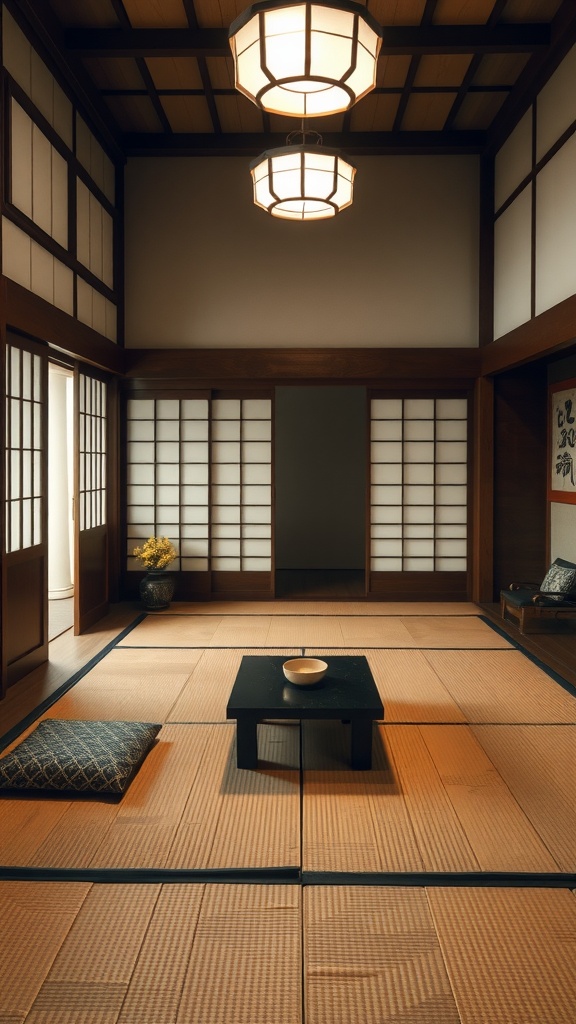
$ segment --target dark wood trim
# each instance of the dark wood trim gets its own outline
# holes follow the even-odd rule
[[[415,601],[467,601],[469,597],[467,590],[467,572],[369,572],[368,598],[378,600]]]
[[[480,378],[476,383],[474,399],[472,438],[473,442],[472,473],[472,528],[470,564],[471,568],[471,599],[477,602],[492,600],[493,588],[493,513],[494,491],[494,390],[493,381],[488,378]]]
[[[537,174],[536,163],[537,143],[536,139],[537,119],[537,106],[535,102],[531,109],[532,116],[531,121],[531,161],[533,178],[532,183],[530,200],[531,206],[530,259],[531,260],[530,275],[530,314],[532,319],[536,316],[536,243],[537,207],[536,203],[537,187]]]
[[[492,124],[487,134],[486,155],[494,155],[498,150],[567,54],[576,40],[576,11],[573,0],[564,0],[550,27],[550,45],[546,51],[531,57],[511,93]]]
[[[6,324],[18,333],[43,341],[58,350],[77,356],[88,364],[99,367],[112,373],[119,374],[123,372],[123,350],[116,345],[93,330],[8,278],[2,278],[5,301],[4,306]]]
[[[479,314],[479,346],[485,346],[493,342],[494,328],[494,163],[493,158],[480,158],[480,203],[479,216],[480,220],[479,257],[479,285],[478,292]]]
[[[430,25],[408,26],[386,25],[381,52],[383,56],[396,55],[500,53],[538,53],[550,46],[551,30],[548,24],[516,24],[494,25]],[[68,28],[64,34],[65,49],[77,57],[229,57],[228,30],[224,28],[184,29]]]
[[[497,373],[564,350],[576,346],[576,294],[535,317],[530,321],[516,328],[494,342],[480,350],[482,375]]]
[[[425,386],[435,387],[440,380],[456,387],[469,385],[480,373],[480,354],[477,348],[429,348],[400,349],[394,348],[256,349],[176,349],[169,350],[125,349],[125,371],[128,378],[136,378],[139,386],[145,386],[145,380],[152,379],[155,387],[182,387],[184,378],[196,382],[195,387],[204,387],[211,381],[243,383],[258,387],[261,381],[270,384],[308,381],[327,384],[343,382],[374,383],[380,380],[401,387]]]

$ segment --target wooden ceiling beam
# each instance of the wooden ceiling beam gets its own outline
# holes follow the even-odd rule
[[[483,151],[487,134],[482,131],[392,131],[379,132],[322,133],[324,145],[345,150],[348,155],[383,155],[478,154]],[[250,133],[199,134],[177,133],[168,136],[157,133],[128,133],[123,136],[124,149],[127,156],[233,156],[254,157],[263,151],[287,144],[285,134],[275,133],[260,134]]]
[[[538,24],[508,24],[493,26],[386,26],[383,30],[382,56],[440,54],[536,53],[546,50],[550,43],[550,25]],[[69,28],[64,34],[66,48],[77,56],[96,57],[199,57],[230,56],[227,29],[99,29]]]

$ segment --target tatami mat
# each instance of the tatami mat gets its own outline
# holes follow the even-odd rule
[[[304,892],[305,1009],[306,1024],[381,1024],[402,1022],[418,1024],[460,1024],[460,1019],[424,890],[364,887],[309,887]]]
[[[569,890],[473,888],[434,888],[428,890],[428,898],[450,980],[463,1024],[491,1021],[497,1024],[572,1024],[576,1005],[576,973],[574,969],[574,936],[576,932],[576,898]]]
[[[73,925],[91,888],[88,883],[68,882],[50,883],[42,882],[0,881],[0,1021],[4,1024],[23,1024],[51,968],[66,937]]]
[[[396,1024],[400,1022],[424,1024],[566,1024],[573,1021],[576,993],[572,940],[576,926],[576,899],[568,890],[461,888],[402,889],[397,887],[306,887],[304,891],[305,999],[307,1024]]]
[[[385,709],[386,722],[465,722],[465,716],[425,657],[424,653],[416,650],[388,649],[383,651],[368,649],[365,654]],[[320,657],[358,655],[358,649],[318,648],[305,648],[305,656]]]
[[[517,650],[504,652],[455,650],[451,651],[425,651],[424,656],[461,709],[470,723],[576,723],[576,702],[573,695],[561,687],[550,676]]]
[[[0,882],[0,915],[4,940],[0,968],[0,1021],[14,1024],[186,1024],[194,1020],[206,1024],[300,1024],[302,1017],[300,890],[297,886],[217,885],[107,885]],[[26,948],[13,940],[14,929],[26,940]]]
[[[170,711],[169,720],[176,722],[218,722],[226,720],[226,707],[243,656],[263,653],[252,649],[240,649],[216,650],[208,649],[202,652],[188,681]],[[266,649],[266,655],[292,657],[300,653],[300,648],[285,649]],[[130,658],[131,652],[126,650],[125,655]],[[152,656],[163,653],[151,651]]]
[[[501,726],[476,726],[471,730],[524,812],[553,855],[562,872],[576,872],[576,731],[571,726],[547,726],[531,725],[511,727]]]
[[[299,866],[299,819],[298,728],[290,725],[260,725],[259,734],[260,772],[246,772],[236,769],[234,724],[222,725],[167,725],[120,803],[104,799],[3,796],[0,802],[2,817],[7,826],[0,834],[0,864],[77,868],[238,868]]]
[[[307,615],[299,614],[271,615],[191,615],[175,614],[149,615],[130,632],[119,644],[124,647],[305,647],[310,646],[380,648],[509,648],[510,643],[477,616],[413,615],[402,617],[398,615],[364,616],[326,614]]]
[[[173,602],[171,606],[172,611],[179,614],[210,615],[214,614],[253,615],[354,615],[358,616],[417,615],[478,615],[478,605],[471,602],[422,602],[331,600],[295,600],[275,599],[264,601],[221,601],[199,602]]]
[[[349,769],[348,728],[338,723],[305,723],[304,738],[303,870],[308,871],[344,872],[348,871],[381,872],[447,871],[554,872],[562,869],[469,728],[464,726],[374,726],[373,771],[355,772]],[[565,817],[571,810],[566,801],[561,808]]]

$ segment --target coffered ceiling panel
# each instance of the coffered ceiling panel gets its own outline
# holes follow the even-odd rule
[[[346,114],[313,120],[305,125],[321,133],[326,145],[339,146],[350,153],[425,152],[481,152],[502,135],[576,39],[576,0],[367,0],[366,8],[382,27],[382,49],[378,63],[376,88]],[[236,91],[228,33],[229,25],[248,5],[240,0],[12,0],[35,30],[65,58],[96,121],[105,122],[116,146],[126,154],[229,154],[261,151],[285,143],[286,135],[300,127],[298,120],[265,114]]]

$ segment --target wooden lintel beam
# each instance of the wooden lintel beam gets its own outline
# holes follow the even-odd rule
[[[550,25],[537,24],[507,24],[495,26],[386,26],[383,30],[382,55],[405,55],[473,53],[532,53],[545,50],[550,43]],[[120,57],[154,56],[159,57],[201,57],[230,56],[227,29],[88,29],[70,28],[64,34],[66,48],[77,56]]]

